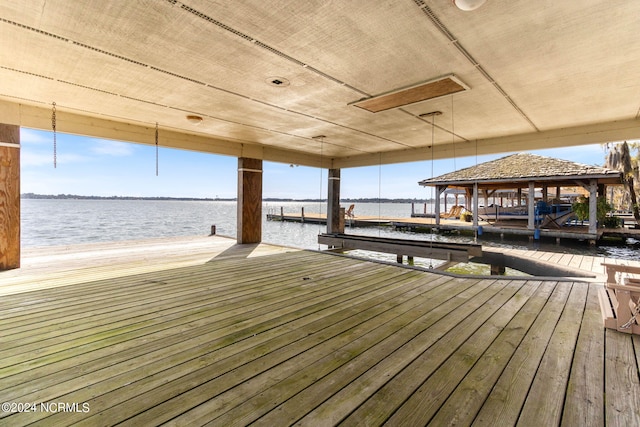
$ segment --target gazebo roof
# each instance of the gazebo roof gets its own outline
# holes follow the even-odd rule
[[[420,181],[419,186],[431,186],[454,185],[465,186],[477,183],[481,185],[499,184],[503,188],[507,188],[504,184],[546,181],[553,185],[576,185],[576,181],[581,181],[591,179],[597,179],[599,183],[614,184],[620,184],[621,172],[601,167],[589,165],[548,157],[525,153],[511,155],[463,169]]]

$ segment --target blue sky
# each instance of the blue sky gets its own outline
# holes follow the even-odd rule
[[[53,168],[53,133],[21,128],[21,193],[94,195],[99,196],[118,196],[224,198],[236,198],[237,158],[159,147],[159,176],[155,175],[155,147],[65,134],[57,132],[57,168]],[[344,169],[341,172],[341,198],[429,198],[431,190],[416,185],[419,180],[477,164],[475,156],[454,159],[436,160],[432,166],[430,161]],[[264,162],[263,197],[300,199],[326,197],[327,170],[305,167],[291,167],[286,164]],[[593,165],[603,165],[605,152],[600,144],[584,146],[532,151],[532,153]],[[504,154],[477,157],[478,163],[502,157]]]

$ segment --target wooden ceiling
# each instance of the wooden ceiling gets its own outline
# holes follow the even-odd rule
[[[400,0],[384,2],[256,1],[155,0],[80,2],[64,0],[18,0],[0,2],[0,122],[50,130],[52,102],[56,102],[58,131],[153,145],[156,122],[161,145],[199,151],[306,165],[338,168],[436,158],[518,151],[640,138],[640,37],[638,33],[640,2],[597,0],[565,1],[489,0],[476,11],[461,11],[448,0]],[[357,105],[383,95],[399,93],[452,75],[465,88],[450,95],[405,99],[375,113]],[[186,119],[190,114],[203,117],[198,125]],[[443,114],[420,117],[436,110]]]

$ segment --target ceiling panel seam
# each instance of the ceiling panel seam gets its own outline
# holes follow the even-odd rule
[[[258,126],[217,117],[191,110],[171,106],[112,92],[80,84],[63,80],[57,80],[58,82],[109,95],[111,96],[120,97],[164,108],[196,114],[213,119],[250,128],[278,134],[294,138],[300,138],[308,141],[311,138],[303,136]],[[293,113],[317,120],[360,133],[380,139],[385,140],[385,138],[338,124],[326,121],[310,115],[291,111]],[[10,71],[29,75],[50,80],[56,80],[54,78],[8,67],[0,66],[0,68]],[[326,141],[327,144],[341,148],[364,153],[370,153],[370,151],[360,149]],[[47,104],[46,102],[31,99],[16,97],[12,95],[3,95],[6,97],[42,104]],[[258,100],[247,97],[243,98],[285,111],[290,111],[277,106]],[[69,106],[59,105],[61,107],[82,111],[92,114],[99,114],[88,110],[74,108]],[[109,116],[113,118],[118,116]]]
[[[422,10],[424,14],[433,24],[474,67],[479,71],[481,75],[491,83],[494,87],[507,101],[538,133],[539,131],[538,127],[535,124],[519,106],[515,102],[508,94],[483,67],[473,57],[460,43],[457,39],[440,20],[436,15],[423,0],[413,0],[416,5]]]
[[[33,76],[49,80],[55,80],[54,78],[47,76],[22,70],[4,66],[0,66],[0,68],[10,71],[19,73]]]
[[[271,52],[295,64],[303,67],[321,76],[366,96],[371,96],[371,95],[338,79],[315,68],[275,48],[260,41],[253,37],[223,23],[181,2],[180,7],[184,10],[235,35],[249,41],[255,45]]]
[[[10,20],[0,18],[0,21],[53,38],[115,58],[197,84],[205,86],[253,101],[274,108],[343,128],[405,148],[414,148],[413,146],[391,139],[372,134],[361,130],[336,123],[317,117],[256,99],[231,91],[185,76],[166,70],[114,53],[83,43]],[[262,43],[255,41],[255,39],[187,6],[181,4],[182,9],[218,26],[238,36],[251,41],[277,55],[302,65],[306,69],[334,82],[354,90],[363,95],[370,96],[369,94],[351,86],[319,70]],[[59,80],[59,82],[107,94],[137,101],[156,106],[168,107],[165,105],[121,94],[72,82]],[[196,112],[204,116],[230,123],[234,123],[267,131],[274,132],[270,129],[231,121]],[[8,70],[31,75],[51,80],[57,80],[51,77],[42,76],[26,71],[4,67],[0,67]],[[365,150],[352,148],[335,143],[331,145],[366,153],[370,152]],[[301,136],[285,133],[287,136],[306,138]],[[179,2],[167,0],[171,5]]]

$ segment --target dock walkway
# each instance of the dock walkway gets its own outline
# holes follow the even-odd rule
[[[64,404],[24,413],[0,412],[0,426],[43,425],[223,425],[382,425],[566,425],[640,425],[639,337],[603,328],[596,292],[602,283],[546,278],[453,277],[407,267],[352,259],[344,256],[263,245],[236,246],[230,238],[204,237],[106,245],[101,248],[51,248],[24,260],[24,270],[0,272],[0,394],[5,402]],[[572,264],[601,274],[600,258],[534,252],[530,255],[552,262]]]
[[[475,228],[471,223],[457,219],[441,219],[440,224],[435,224],[435,218],[419,216],[409,218],[403,217],[387,217],[358,215],[351,218],[345,218],[345,227],[369,227],[386,226],[402,230],[427,230],[434,229],[440,231],[461,231],[474,232]],[[633,238],[640,241],[640,230],[627,227],[614,229],[598,229],[596,234],[589,234],[587,226],[576,225],[557,228],[542,228],[537,230],[541,237],[561,239],[584,240],[594,241],[605,237],[621,239]],[[502,235],[520,235],[534,237],[536,230],[528,229],[526,221],[515,220],[492,222],[484,220],[479,220],[478,225],[482,227],[482,233]],[[272,213],[267,215],[267,219],[271,221],[283,221],[316,224],[326,224],[326,214],[310,213],[288,213],[276,214]]]

